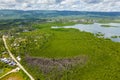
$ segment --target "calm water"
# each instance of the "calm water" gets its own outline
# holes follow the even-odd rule
[[[101,32],[103,35],[104,33],[104,37],[106,38],[109,38],[113,41],[118,42],[120,42],[120,38],[119,37],[117,38],[111,38],[113,36],[120,36],[120,23],[111,23],[103,24],[99,23],[96,23],[92,24],[77,24],[73,26],[68,26],[60,27],[54,26],[51,28],[73,28],[81,30],[79,31],[84,31],[94,33],[95,34]],[[109,25],[112,27],[104,27],[100,25]]]

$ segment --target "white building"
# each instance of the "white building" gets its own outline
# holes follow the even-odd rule
[[[21,61],[21,59],[19,55],[18,57],[16,57],[18,61]]]

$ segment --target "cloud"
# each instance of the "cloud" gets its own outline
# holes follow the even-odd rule
[[[82,0],[86,3],[92,3],[93,4],[102,2],[104,0]]]
[[[120,0],[0,0],[0,9],[13,9],[28,10],[70,10],[85,11],[116,11],[120,12]]]
[[[55,0],[57,4],[58,3],[60,3],[65,0]]]

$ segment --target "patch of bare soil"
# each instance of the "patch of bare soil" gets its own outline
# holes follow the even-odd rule
[[[9,77],[9,78],[5,80],[21,80],[19,78],[15,77]]]
[[[88,57],[84,55],[82,56],[72,58],[60,59],[56,59],[42,58],[33,58],[29,56],[26,57],[25,60],[28,64],[33,66],[37,66],[43,71],[41,72],[48,73],[51,71],[56,69],[56,70],[60,71],[64,70],[69,69],[77,65],[81,65],[81,66],[85,65],[88,59]]]
[[[13,73],[9,75],[2,79],[3,80],[24,80],[22,76],[17,73]]]

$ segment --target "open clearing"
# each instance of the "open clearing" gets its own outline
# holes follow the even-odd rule
[[[2,79],[3,80],[24,80],[22,76],[18,73],[13,73],[9,75]]]

